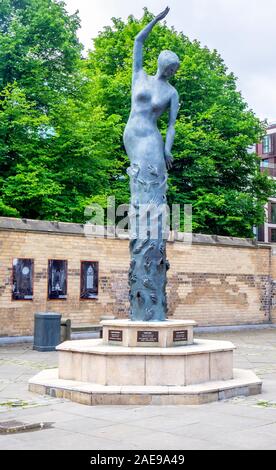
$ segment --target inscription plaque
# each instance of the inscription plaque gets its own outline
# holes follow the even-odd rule
[[[115,341],[122,342],[123,333],[122,330],[108,330],[108,340],[111,341]]]
[[[183,341],[187,341],[188,339],[188,330],[176,330],[174,331],[173,332],[173,342]]]
[[[154,331],[148,330],[150,331],[138,331],[137,334],[137,342],[158,342],[159,340],[159,333],[158,331]]]

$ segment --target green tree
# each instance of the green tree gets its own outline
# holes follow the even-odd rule
[[[53,178],[49,150],[49,139],[45,138],[52,129],[51,115],[61,97],[73,93],[77,85],[76,73],[82,48],[77,39],[76,32],[79,26],[79,21],[76,15],[67,15],[63,3],[50,0],[2,0],[0,7],[0,176],[0,214],[40,217],[46,216],[42,206],[48,204],[47,200],[56,197],[62,189],[61,184]]]
[[[115,152],[122,133],[119,116],[106,113],[104,107],[99,104],[84,71],[84,62],[81,57],[82,47],[77,39],[76,32],[79,26],[78,15],[68,15],[63,2],[51,0],[2,0],[0,8],[0,215],[53,219],[84,222],[84,208],[99,194],[104,194],[109,186],[109,177],[118,166],[118,162],[112,153],[112,148]]]
[[[29,199],[31,194],[34,194],[36,181],[32,179],[31,165],[35,168],[36,175],[39,170],[39,166],[43,167],[42,159],[36,169],[34,163],[39,161],[40,157],[43,157],[43,141],[41,138],[41,134],[48,123],[48,119],[46,115],[39,112],[35,107],[34,103],[28,101],[23,90],[14,82],[13,85],[7,85],[0,94],[0,166],[1,170],[0,177],[0,211],[1,215],[14,216],[24,215],[26,208],[22,207],[16,195],[19,191],[24,193],[25,203]],[[43,190],[42,187],[38,190],[40,194]],[[48,178],[44,175],[44,181]]]
[[[236,87],[236,78],[228,70],[217,51],[211,51],[206,47],[202,47],[198,41],[191,41],[181,33],[177,33],[173,28],[157,24],[145,44],[144,62],[147,73],[155,74],[158,54],[164,49],[170,49],[177,53],[181,62],[180,68],[172,83],[178,89],[180,97],[180,109],[176,127],[176,139],[174,149],[174,167],[170,173],[168,203],[193,204],[193,229],[198,232],[237,236],[252,236],[252,226],[262,223],[264,216],[264,204],[275,189],[275,183],[265,175],[260,173],[260,159],[248,149],[264,135],[264,126],[249,108]],[[113,18],[113,25],[105,28],[94,41],[94,50],[90,52],[87,62],[87,74],[97,93],[98,103],[106,108],[108,115],[115,112],[121,116],[123,124],[127,120],[130,109],[132,51],[134,38],[140,29],[153,18],[145,8],[144,16],[140,21],[130,16],[126,22]],[[117,196],[118,202],[126,202],[128,197],[127,189],[128,181],[123,181],[117,174],[111,189]],[[122,164],[122,170],[128,163],[122,146],[117,153],[117,158]],[[166,128],[166,116],[160,120],[160,129],[163,134]]]
[[[0,90],[16,81],[20,87],[24,89],[28,99],[33,101],[46,113],[53,100],[55,103],[61,93],[72,93],[75,84],[76,70],[79,60],[82,47],[77,38],[76,32],[80,25],[78,15],[70,15],[66,12],[64,2],[52,0],[1,0],[0,11]]]

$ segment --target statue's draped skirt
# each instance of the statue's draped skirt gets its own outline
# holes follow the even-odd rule
[[[163,153],[159,157],[160,164],[152,163],[146,159],[132,163],[128,170],[130,178],[131,202],[129,214],[130,218],[130,255],[131,259],[129,273],[129,281],[130,319],[137,321],[160,321],[165,320],[167,311],[166,286],[167,278],[166,273],[169,265],[166,259],[166,202],[167,174]]]

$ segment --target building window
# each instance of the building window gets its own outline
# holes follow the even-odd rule
[[[259,225],[257,232],[257,240],[261,242],[264,242],[264,225],[260,226]]]
[[[263,154],[267,154],[271,153],[272,149],[271,142],[271,137],[270,135],[266,135],[263,139],[262,143],[263,147]]]
[[[12,300],[33,300],[33,281],[34,263],[33,259],[27,259],[17,258],[13,260],[13,271],[12,294]]]
[[[276,203],[271,203],[271,210],[270,215],[271,213],[270,219],[270,223],[275,224],[276,224]]]
[[[261,161],[261,167],[264,168],[268,168],[269,166],[269,159],[265,159]]]
[[[270,240],[268,241],[272,242],[276,242],[276,229],[270,229]]]
[[[80,294],[80,299],[92,299],[97,298],[98,294],[98,277],[99,263],[95,261],[81,261],[81,271]]]
[[[56,260],[52,259],[48,261],[48,299],[67,299],[67,260]]]

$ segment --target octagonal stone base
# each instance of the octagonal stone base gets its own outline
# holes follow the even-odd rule
[[[90,405],[103,404],[198,404],[239,395],[247,395],[260,393],[262,383],[252,371],[233,370],[233,351],[235,347],[231,342],[200,339],[193,339],[193,327],[196,322],[168,320],[163,322],[134,322],[127,320],[102,321],[103,329],[103,339],[99,339],[64,342],[57,347],[59,354],[59,369],[52,371],[42,371],[29,381],[29,389],[34,392],[65,398]]]
[[[227,380],[233,378],[233,351],[235,347],[230,341],[195,340],[194,345],[167,348],[135,347],[119,347],[106,344],[100,339],[73,341],[65,342],[58,346],[59,356],[59,379],[73,380],[111,386],[113,385],[148,386],[164,385],[169,386],[183,386],[215,380]]]

